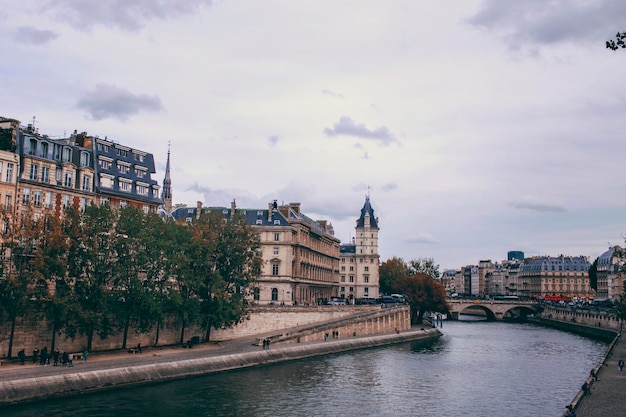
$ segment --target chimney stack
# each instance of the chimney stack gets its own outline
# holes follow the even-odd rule
[[[272,223],[272,217],[273,213],[274,203],[269,203],[268,206],[268,217],[267,219],[269,223]]]
[[[202,203],[201,201],[197,201],[196,219],[199,219],[201,214],[202,208]]]
[[[231,220],[234,216],[236,211],[236,203],[235,198],[231,203],[231,210],[230,212]]]

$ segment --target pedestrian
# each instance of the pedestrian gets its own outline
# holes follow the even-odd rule
[[[620,373],[624,372],[623,371],[624,366],[624,362],[621,358],[618,363],[619,374]]]
[[[68,367],[73,367],[73,362],[74,354],[71,352],[69,352],[67,357]]]
[[[53,366],[58,366],[59,359],[60,355],[60,351],[58,347],[54,352],[53,350]]]
[[[64,351],[61,356],[61,364],[64,366],[68,366],[68,353],[65,351]]]
[[[36,364],[37,362],[38,357],[39,353],[39,349],[37,348],[36,347],[33,351],[33,364]]]
[[[43,347],[41,350],[40,361],[40,365],[46,365],[47,357],[48,356],[47,347]]]
[[[25,351],[26,350],[22,349],[18,352],[18,356],[20,360],[20,365],[24,365],[25,363]]]
[[[86,347],[83,352],[82,360],[85,361],[87,360],[88,354],[88,350]]]
[[[590,391],[589,384],[587,382],[584,382],[583,386],[582,384],[582,390],[584,395],[590,395]]]

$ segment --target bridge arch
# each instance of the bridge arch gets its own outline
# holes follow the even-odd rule
[[[450,311],[451,319],[458,319],[459,314],[464,313],[469,315],[473,311],[485,316],[488,321],[501,320],[508,320],[523,319],[529,315],[535,313],[533,302],[525,301],[519,301],[513,302],[509,301],[487,300],[472,300],[465,299],[461,300],[447,300],[450,307]]]

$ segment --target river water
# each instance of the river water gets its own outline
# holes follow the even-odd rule
[[[417,342],[345,353],[256,368],[146,386],[141,386],[11,407],[0,411],[1,416],[102,416],[121,417],[142,415],[151,417],[190,416],[407,416],[449,417],[559,416],[574,397],[591,370],[599,361],[607,349],[607,344],[567,333],[533,325],[498,322],[445,322],[442,331],[444,335],[436,341]]]

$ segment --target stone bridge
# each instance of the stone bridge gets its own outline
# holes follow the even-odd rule
[[[535,313],[534,307],[536,303],[529,301],[505,300],[474,300],[470,299],[456,300],[447,299],[450,308],[450,319],[457,320],[460,313],[465,313],[469,314],[476,313],[485,315],[488,321],[519,318]]]

